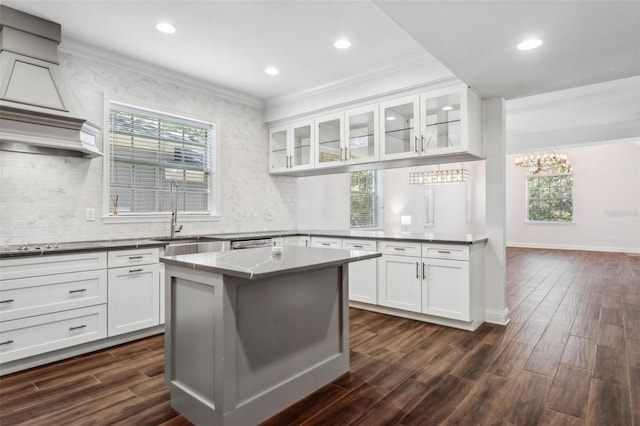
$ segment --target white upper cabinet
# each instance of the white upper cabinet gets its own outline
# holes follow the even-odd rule
[[[381,111],[385,118],[382,124],[382,147],[381,160],[388,160],[417,157],[429,157],[459,154],[468,154],[480,158],[484,158],[484,148],[482,132],[482,107],[480,98],[464,84],[431,91],[405,98],[394,100],[381,104]]]
[[[463,83],[442,88],[319,117],[299,124],[270,128],[270,172],[297,175],[317,174],[361,170],[368,164],[373,168],[380,168],[466,161],[485,158],[483,134],[483,110],[481,98]]]
[[[344,127],[344,113],[338,113],[321,117],[315,120],[315,130],[317,133],[315,155],[315,166],[318,168],[335,166],[343,164],[345,160]]]
[[[419,118],[419,111],[420,99],[418,95],[415,95],[385,102],[380,104],[382,141],[381,146],[381,159],[386,160],[405,158],[418,155],[418,138],[420,126],[418,122]]]
[[[378,117],[379,109],[377,104],[348,111],[345,114],[345,159],[346,163],[351,164],[367,163],[379,160],[379,144]]]
[[[288,125],[269,128],[270,172],[285,172],[306,169],[313,167],[313,151],[315,138],[313,120],[308,120]]]

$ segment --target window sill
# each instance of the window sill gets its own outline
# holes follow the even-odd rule
[[[152,214],[130,215],[122,214],[124,215],[111,216],[111,215],[102,217],[102,222],[106,224],[143,223],[165,223],[171,220],[171,214]],[[219,221],[223,218],[218,215],[198,215],[178,214],[178,224],[188,222],[215,222]]]
[[[553,221],[524,221],[525,226],[526,225],[540,225],[561,226],[574,226],[577,224],[573,221],[569,222]]]

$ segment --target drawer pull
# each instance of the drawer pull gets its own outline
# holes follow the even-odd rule
[[[399,247],[394,247],[394,250],[401,251],[405,251],[405,248]]]
[[[353,248],[363,248],[363,246],[361,245],[352,245]]]
[[[129,260],[141,259],[144,257],[141,255],[137,255],[139,256],[129,256]]]
[[[73,326],[69,328],[69,331],[72,331],[85,328],[88,326],[86,325],[82,325],[78,326]]]
[[[81,289],[73,290],[69,290],[70,295],[71,294],[75,293],[79,293],[87,291],[86,287]]]
[[[438,250],[437,252],[441,254],[450,254],[450,251],[446,250]]]
[[[0,301],[0,304],[6,303],[10,303],[14,302],[14,299],[8,299]]]
[[[144,269],[143,268],[139,268],[137,269],[133,269],[129,270],[129,273],[135,273],[144,271]]]
[[[325,246],[329,246],[332,244],[328,243],[321,243],[321,245]]]
[[[14,343],[14,340],[6,340],[8,341],[0,342],[0,345],[6,345]]]

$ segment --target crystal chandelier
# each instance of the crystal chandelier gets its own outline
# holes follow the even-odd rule
[[[520,167],[542,169],[546,169],[561,166],[566,169],[567,172],[570,172],[572,168],[571,163],[567,160],[567,156],[563,154],[557,154],[553,152],[535,155],[533,154],[528,154],[522,157],[515,158],[515,165]]]
[[[432,185],[445,184],[464,183],[470,181],[470,172],[465,169],[451,169],[449,170],[423,171],[419,172],[413,172],[409,173],[409,183],[413,185]]]

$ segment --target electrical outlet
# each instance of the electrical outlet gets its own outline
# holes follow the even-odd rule
[[[86,211],[86,221],[90,222],[95,221],[95,208],[87,208]]]

